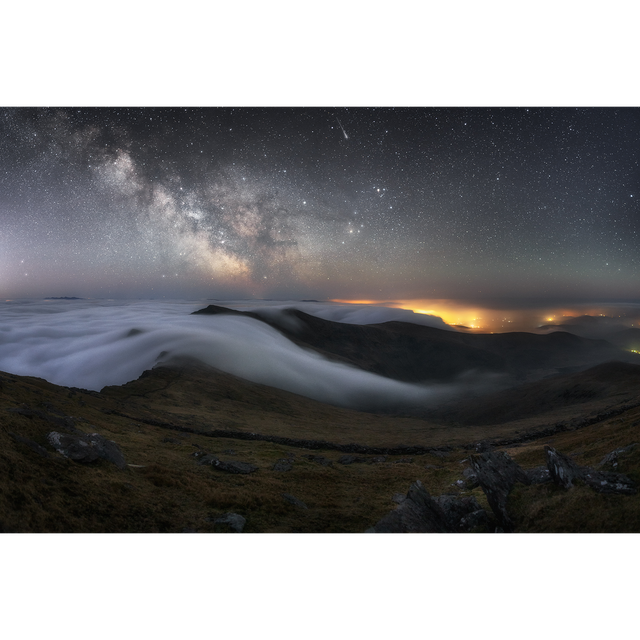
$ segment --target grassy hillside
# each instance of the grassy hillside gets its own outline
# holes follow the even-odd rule
[[[512,441],[502,447],[525,469],[544,464],[544,447],[547,443],[585,465],[597,464],[609,451],[640,441],[640,407],[630,408],[578,428],[569,424],[550,436],[534,436],[550,424],[531,418],[528,431],[509,424],[453,426],[418,419],[369,414],[341,409],[230,376],[198,363],[182,361],[160,366],[122,387],[109,387],[98,393],[56,386],[40,379],[0,373],[0,526],[6,532],[228,532],[229,526],[212,521],[230,511],[246,518],[245,532],[363,532],[397,505],[391,498],[419,479],[434,497],[447,492],[473,496],[488,509],[483,490],[457,486],[478,440]],[[516,487],[509,499],[519,531],[640,531],[640,496],[599,495],[581,485],[568,490],[548,484]],[[85,464],[66,459],[48,443],[47,433],[74,429],[99,434],[118,444],[128,465],[123,470],[104,459]],[[204,454],[212,454],[221,461],[254,464],[258,470],[249,474],[231,474],[209,465],[198,465]],[[621,461],[618,470],[640,483],[640,450],[639,446]],[[351,450],[357,461],[342,465],[351,444],[361,445]],[[575,404],[573,417],[581,415],[582,408]],[[484,531],[496,528],[491,521]]]

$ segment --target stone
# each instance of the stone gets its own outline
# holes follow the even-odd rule
[[[466,467],[463,471],[463,475],[465,479],[467,488],[469,489],[473,489],[479,486],[477,476],[474,470],[470,467]]]
[[[354,463],[365,463],[370,460],[367,458],[350,455],[344,455],[339,458],[337,462],[340,464],[346,465]]]
[[[331,460],[319,455],[310,454],[306,454],[302,456],[310,461],[319,463],[324,466],[331,466],[332,464]]]
[[[531,484],[541,484],[551,482],[551,476],[549,471],[547,467],[543,466],[539,466],[525,471],[530,480]]]
[[[471,531],[477,528],[488,524],[488,517],[487,512],[483,509],[479,509],[468,514],[462,517],[459,524],[460,531],[467,532]]]
[[[448,524],[453,531],[460,531],[465,528],[460,526],[462,519],[477,511],[484,511],[474,496],[466,496],[462,497],[449,495],[442,495],[432,499],[442,509]]]
[[[92,433],[87,436],[95,451],[97,452],[99,457],[108,461],[114,464],[121,469],[125,469],[127,465],[124,457],[118,445],[113,441],[107,439],[96,433]]]
[[[287,493],[281,493],[283,499],[293,505],[302,509],[308,509],[307,505],[303,502],[297,498]]]
[[[487,497],[488,503],[504,531],[513,531],[514,523],[507,510],[507,497],[517,482],[527,485],[531,484],[530,479],[521,467],[503,451],[487,451],[480,454],[470,456],[471,467],[476,474],[478,482]]]
[[[203,455],[197,455],[193,454],[196,458],[197,464],[202,466],[203,465],[212,465],[220,460],[216,457],[211,454],[209,454],[202,452],[195,452],[198,453],[203,453]]]
[[[290,459],[282,458],[277,461],[272,468],[275,471],[282,472],[286,472],[291,470],[293,465]]]
[[[435,502],[418,479],[410,488],[404,500],[392,511],[387,514],[372,527],[365,532],[369,533],[450,533],[455,531],[449,526],[445,515],[439,505]]]
[[[609,467],[615,470],[618,466],[620,457],[624,457],[633,451],[638,445],[638,443],[633,443],[625,447],[617,449],[611,452],[605,456],[597,466],[600,467]]]
[[[93,462],[100,458],[115,464],[119,469],[124,469],[127,465],[120,449],[116,443],[96,433],[79,435],[54,432],[50,432],[47,436],[48,442],[60,453],[65,457],[78,462],[87,463]]]
[[[632,495],[638,491],[634,482],[624,474],[609,472],[596,471],[592,468],[580,466],[568,457],[549,446],[544,446],[547,454],[547,466],[551,477],[556,484],[566,489],[571,488],[576,481],[581,482],[600,493],[612,493]]]
[[[59,433],[60,432],[50,432],[47,436],[48,442],[64,457],[78,462],[87,463],[93,462],[99,459],[98,453],[91,445],[88,440],[75,435]]]
[[[398,504],[401,504],[406,499],[406,495],[402,493],[397,493],[392,496],[392,501]]]
[[[258,467],[252,464],[238,461],[223,461],[215,459],[211,464],[215,468],[229,473],[240,474],[249,474],[258,470]]]
[[[225,524],[229,526],[233,531],[238,533],[242,532],[246,523],[246,519],[242,516],[238,514],[232,513],[227,513],[222,516],[213,519],[213,524]],[[211,520],[210,518],[207,520]]]

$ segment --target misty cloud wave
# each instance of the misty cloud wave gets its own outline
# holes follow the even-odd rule
[[[451,326],[447,324],[438,316],[416,313],[409,309],[367,305],[330,303],[331,302],[307,302],[293,301],[285,303],[274,303],[270,301],[266,301],[261,304],[249,303],[240,303],[234,301],[220,303],[221,305],[244,311],[254,311],[269,319],[275,319],[279,311],[289,308],[294,308],[314,316],[327,320],[349,324],[375,324],[393,321],[400,321],[447,330],[456,331]]]
[[[317,353],[297,347],[276,330],[257,320],[235,316],[191,316],[191,312],[204,306],[201,302],[115,301],[51,301],[7,302],[0,305],[0,370],[22,375],[41,377],[55,384],[98,390],[109,385],[119,385],[137,378],[144,370],[152,368],[163,350],[173,356],[191,356],[219,369],[251,381],[273,386],[329,403],[363,409],[418,407],[450,396],[455,390],[455,386],[435,385],[425,386],[400,382],[327,360]]]

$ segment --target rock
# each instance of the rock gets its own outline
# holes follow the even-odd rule
[[[551,482],[551,476],[547,467],[543,466],[539,466],[525,471],[530,480],[531,484],[542,484],[547,482]]]
[[[459,525],[459,531],[468,532],[481,526],[486,526],[488,523],[488,517],[487,512],[483,509],[479,509],[468,514],[461,518]]]
[[[490,506],[502,527],[506,531],[513,531],[514,523],[507,511],[507,498],[517,481],[527,485],[531,484],[529,478],[519,465],[504,452],[500,451],[489,451],[481,454],[470,456],[471,467],[475,471],[479,485],[483,490]]]
[[[282,458],[277,461],[272,468],[274,471],[285,472],[290,471],[293,465],[290,459]]]
[[[258,470],[258,467],[252,464],[238,461],[222,461],[217,459],[211,463],[214,468],[227,472],[237,474],[249,474]]]
[[[233,531],[238,533],[242,532],[246,523],[246,519],[242,516],[238,514],[232,513],[227,513],[222,516],[213,519],[213,524],[225,524],[229,526]],[[207,519],[211,522],[211,517]]]
[[[469,489],[473,489],[479,486],[477,476],[474,470],[470,467],[466,467],[463,471],[463,475],[465,479],[467,488]]]
[[[398,504],[401,504],[406,499],[406,495],[401,493],[397,493],[392,496],[392,501]]]
[[[551,477],[556,484],[566,489],[572,487],[574,482],[578,481],[601,493],[616,493],[628,495],[634,495],[637,490],[635,483],[624,474],[597,471],[589,467],[582,467],[568,457],[549,446],[545,446],[547,457],[547,466]]]
[[[78,462],[89,463],[101,458],[113,463],[121,469],[126,468],[127,464],[117,444],[96,433],[79,435],[75,434],[67,434],[56,432],[50,432],[47,436],[48,442],[60,453],[65,457]]]
[[[338,463],[345,465],[356,463],[365,463],[369,462],[369,459],[364,457],[359,457],[351,455],[343,455],[338,459]]]
[[[477,511],[484,511],[474,496],[466,496],[462,497],[447,495],[442,495],[432,499],[442,509],[448,524],[451,529],[455,531],[459,531],[465,528],[460,526],[462,519]]]
[[[281,493],[282,497],[288,502],[293,505],[302,509],[308,509],[307,505],[303,502],[295,497],[291,495],[286,493]]]
[[[120,469],[125,469],[127,465],[123,455],[118,445],[113,441],[107,439],[96,433],[92,433],[87,436],[94,449],[98,454],[99,457],[113,463]]]
[[[76,435],[66,434],[55,432],[50,432],[47,436],[48,442],[61,454],[67,458],[78,462],[89,463],[98,460],[99,456],[87,439],[84,439]]]
[[[619,458],[627,455],[634,449],[638,446],[638,443],[634,443],[622,448],[617,449],[606,455],[597,466],[602,467],[610,467],[613,469],[617,469],[619,462]]]
[[[196,459],[198,465],[212,465],[219,461],[217,457],[213,456],[212,454],[208,454],[203,452],[196,452],[196,454],[192,454]],[[203,454],[201,455],[195,455],[197,454]]]
[[[331,466],[332,464],[331,460],[319,455],[306,454],[301,456],[311,461],[316,462],[324,466]]]
[[[372,464],[380,464],[386,462],[387,458],[386,456],[378,456],[370,459],[368,462]]]
[[[440,507],[431,497],[420,481],[418,479],[410,488],[406,496],[405,500],[368,530],[367,533],[450,533],[454,531],[447,522],[445,515]]]

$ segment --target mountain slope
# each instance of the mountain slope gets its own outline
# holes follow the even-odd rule
[[[265,315],[254,312],[240,312],[213,305],[193,313],[205,315],[231,314],[248,316],[263,321],[277,329],[297,345],[313,349],[327,357],[355,365],[367,371],[406,382],[449,381],[470,371],[509,374],[516,380],[534,379],[573,368],[578,369],[613,360],[640,362],[640,356],[622,350],[602,340],[592,340],[561,332],[544,335],[526,333],[486,334],[469,334],[395,321],[370,325],[355,325],[324,320],[295,309],[288,309],[276,314]]]

